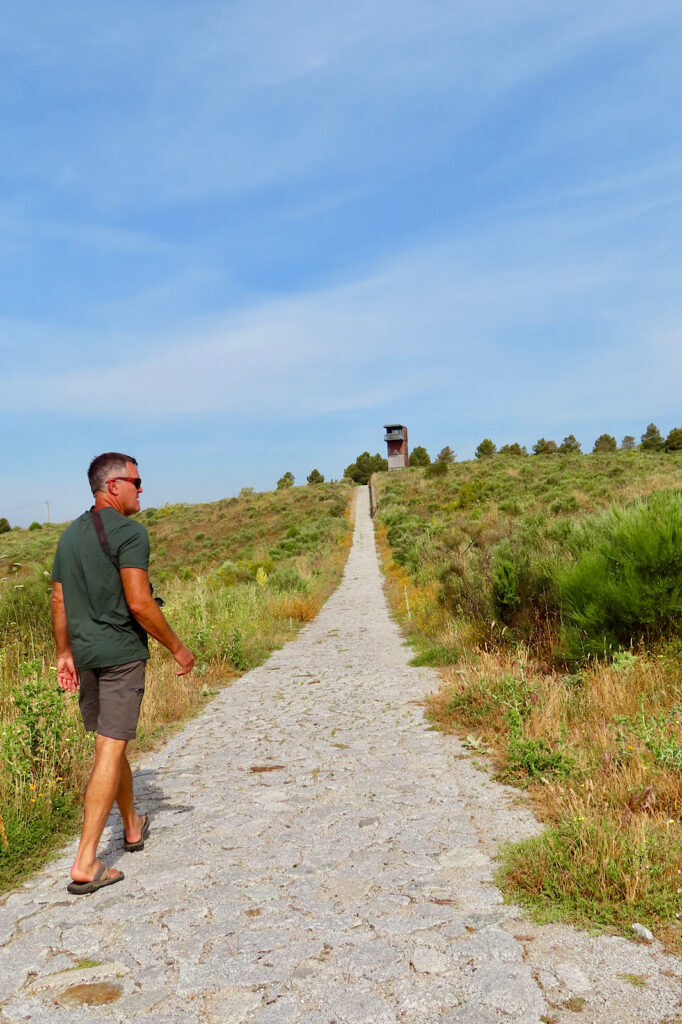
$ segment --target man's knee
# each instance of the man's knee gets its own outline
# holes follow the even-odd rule
[[[125,756],[128,741],[97,734],[95,741],[95,753],[96,759],[122,763]]]

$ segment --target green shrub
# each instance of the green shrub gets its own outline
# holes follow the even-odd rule
[[[425,471],[425,477],[430,478],[444,477],[448,474],[449,466],[450,464],[446,461],[436,461],[428,465]]]
[[[491,593],[479,553],[473,550],[464,555],[456,557],[442,568],[440,575],[439,601],[455,616],[463,615],[471,619],[489,623],[494,616]]]
[[[42,530],[42,524],[36,521],[33,521],[28,528],[31,531]]]
[[[234,668],[238,671],[245,671],[249,666],[248,658],[245,649],[243,636],[240,630],[235,628],[229,636],[222,643],[223,652]]]
[[[574,495],[568,495],[564,497],[558,497],[551,503],[550,508],[552,514],[556,515],[570,513],[578,511],[580,507],[580,503]]]
[[[0,534],[10,532],[11,528],[9,521],[4,517],[0,517]]]
[[[509,727],[507,758],[507,769],[505,774],[518,780],[519,777],[544,780],[551,775],[567,778],[573,770],[574,760],[559,750],[554,750],[544,738],[529,737],[524,734],[522,717],[517,709],[513,708],[507,712],[507,723]]]
[[[524,673],[518,675],[506,674],[499,679],[491,681],[484,678],[472,679],[464,689],[453,694],[447,706],[447,712],[455,713],[469,725],[490,724],[494,716],[501,712],[508,713],[513,712],[516,721],[522,723],[530,715],[533,692],[526,679]]]
[[[480,479],[474,479],[467,482],[463,483],[459,489],[457,500],[458,506],[463,509],[468,508],[477,503],[481,495],[482,489],[482,485]]]
[[[557,581],[562,609],[564,653],[570,658],[577,659],[587,655],[603,655],[638,641],[662,636],[682,627],[682,493],[678,491],[660,491],[643,500],[639,499],[622,508],[616,507],[575,527],[570,545],[577,556],[574,562],[560,570]]]
[[[76,719],[68,715],[67,697],[57,688],[54,680],[47,680],[40,673],[41,663],[38,661],[22,665],[23,682],[10,694],[15,713],[5,727],[0,748],[3,760],[12,777],[25,780],[50,775],[57,767],[60,774],[68,774],[68,752],[63,750],[64,742],[68,735],[72,739],[78,734]]]
[[[518,574],[514,561],[510,541],[505,539],[493,549],[491,565],[491,582],[494,599],[499,613],[503,618],[520,603]]]
[[[284,592],[295,593],[308,594],[310,588],[308,582],[292,567],[281,566],[272,572],[269,577],[269,584],[276,590]]]

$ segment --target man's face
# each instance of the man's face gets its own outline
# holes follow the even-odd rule
[[[139,496],[142,492],[142,485],[138,490],[132,482],[120,480],[118,482],[118,495],[124,515],[129,516],[139,512],[141,507]],[[142,477],[139,468],[134,463],[126,462],[126,471],[123,475],[135,478]]]

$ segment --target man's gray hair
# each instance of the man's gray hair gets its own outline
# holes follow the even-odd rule
[[[132,456],[117,452],[108,452],[100,455],[93,459],[88,470],[88,478],[93,495],[100,491],[106,490],[106,482],[114,476],[127,474],[127,463],[133,463],[137,468],[137,460]]]

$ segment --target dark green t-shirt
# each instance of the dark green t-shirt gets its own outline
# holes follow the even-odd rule
[[[149,556],[149,538],[144,526],[122,515],[115,509],[104,507],[100,511],[113,558],[106,556],[100,545],[90,511],[84,513],[70,524],[60,538],[53,566],[52,579],[62,584],[68,629],[76,668],[80,670],[113,666],[150,658],[146,632],[136,621],[126,603],[120,575],[116,567],[148,570]]]

